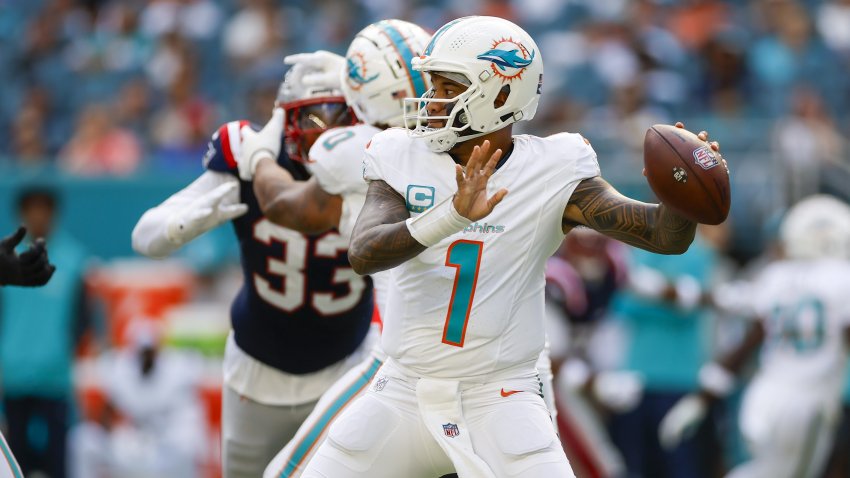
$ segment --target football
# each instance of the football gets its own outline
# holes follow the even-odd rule
[[[648,181],[651,188],[661,202],[679,214],[696,222],[713,225],[722,223],[728,215],[731,199],[729,174],[723,164],[721,154],[711,149],[709,144],[690,131],[670,125],[658,124],[647,130],[644,141],[644,164]]]

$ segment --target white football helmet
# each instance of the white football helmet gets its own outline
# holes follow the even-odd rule
[[[806,260],[824,258],[850,259],[850,206],[835,197],[827,195],[815,195],[804,199],[793,206],[787,213],[780,228],[780,238],[786,254],[789,258]]]
[[[430,38],[429,34],[419,26],[408,22],[393,19],[373,23],[359,32],[349,46],[346,56],[346,66],[341,73],[341,87],[347,102],[353,109],[361,120],[372,125],[404,126],[404,98],[412,96],[422,96],[430,86],[427,75],[412,69],[410,60],[422,54]]]
[[[457,19],[446,24],[433,35],[423,55],[413,60],[413,68],[418,71],[438,74],[467,85],[468,89],[453,99],[435,99],[433,89],[420,98],[408,98],[414,113],[405,116],[405,125],[413,136],[426,139],[431,150],[439,152],[449,151],[456,143],[469,140],[500,129],[522,120],[531,120],[536,112],[541,91],[543,74],[543,60],[536,43],[524,30],[508,20],[485,16],[474,16]],[[434,116],[429,119],[445,120],[446,124],[441,128],[428,127],[427,105],[432,102],[446,104],[446,116]],[[504,89],[509,93],[506,102],[498,107],[494,104],[498,94]]]

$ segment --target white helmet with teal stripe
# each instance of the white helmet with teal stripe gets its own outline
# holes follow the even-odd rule
[[[794,205],[787,213],[780,228],[780,238],[787,257],[794,259],[808,260],[824,258],[850,259],[850,206],[837,198],[829,195],[820,194],[807,197]]]
[[[406,125],[414,136],[426,139],[430,148],[435,151],[449,151],[457,142],[466,141],[503,128],[515,122],[531,120],[536,112],[542,87],[543,69],[542,55],[532,37],[520,27],[505,19],[485,16],[472,16],[458,19],[446,24],[433,35],[423,55],[414,59],[412,65],[415,71],[438,74],[467,86],[466,90],[453,99],[433,98],[430,92],[423,97],[406,99],[414,113],[406,116]],[[445,116],[428,118],[427,105],[434,102],[447,103]],[[428,127],[428,119],[445,120],[445,126],[438,128]],[[501,92],[507,92],[507,99],[502,103],[495,101]]]
[[[342,72],[342,90],[347,102],[363,122],[378,126],[404,126],[404,98],[423,95],[430,86],[425,74],[412,69],[411,62],[414,57],[421,55],[430,38],[429,34],[419,26],[408,22],[393,19],[373,23],[358,33],[350,44],[346,56],[346,67]]]

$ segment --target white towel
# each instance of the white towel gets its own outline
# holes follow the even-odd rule
[[[496,478],[489,466],[474,452],[468,428],[463,417],[460,397],[459,382],[455,381],[428,379],[420,378],[416,386],[416,395],[421,416],[428,430],[448,456],[453,463],[459,478]]]

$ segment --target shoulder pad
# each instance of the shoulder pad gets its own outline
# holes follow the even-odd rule
[[[208,143],[206,152],[203,158],[204,169],[221,172],[231,172],[237,170],[236,158],[239,152],[241,144],[240,130],[243,126],[251,124],[246,120],[240,120],[226,123],[219,127],[213,135]]]

